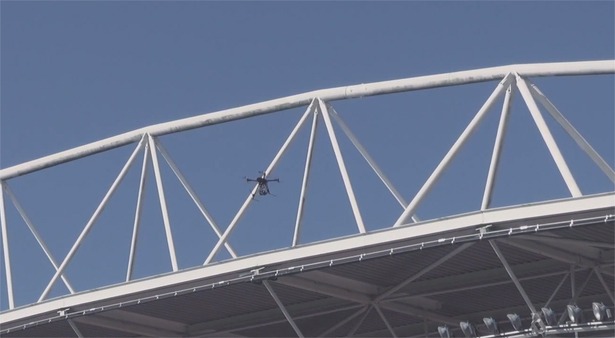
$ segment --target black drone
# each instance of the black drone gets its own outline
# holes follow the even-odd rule
[[[266,172],[260,172],[262,176],[255,178],[257,179],[246,178],[247,183],[248,182],[257,182],[258,188],[258,194],[262,196],[266,195],[270,195],[276,196],[272,194],[271,194],[268,184],[270,182],[280,182],[279,178],[273,179],[268,179],[267,176]],[[256,193],[252,194],[252,198],[254,198]]]

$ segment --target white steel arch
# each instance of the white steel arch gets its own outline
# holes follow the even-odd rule
[[[357,250],[360,260],[385,246],[393,257],[398,238],[405,238],[421,251],[425,243],[454,244],[474,232],[472,239],[479,241],[493,233],[494,239],[488,241],[531,313],[533,330],[549,331],[546,324],[505,257],[496,241],[515,248],[571,265],[571,275],[566,275],[551,297],[555,296],[564,280],[569,276],[573,285],[573,302],[584,289],[575,292],[573,271],[578,267],[591,270],[604,288],[607,298],[613,298],[601,269],[612,270],[614,262],[598,258],[613,252],[614,246],[609,242],[587,245],[575,238],[568,240],[584,249],[578,256],[572,250],[551,250],[530,244],[532,239],[511,240],[497,237],[518,232],[531,237],[526,224],[518,226],[525,219],[548,220],[546,228],[536,225],[531,229],[536,233],[580,224],[612,226],[615,203],[612,191],[593,196],[584,196],[541,113],[538,103],[546,110],[611,182],[615,183],[615,171],[529,79],[533,77],[615,74],[615,60],[511,65],[319,90],[146,127],[0,170],[0,220],[9,310],[0,314],[0,323],[16,323],[31,317],[43,316],[52,321],[46,314],[62,304],[79,307],[91,306],[121,296],[142,300],[148,297],[131,289],[136,283],[132,281],[135,249],[139,231],[142,197],[150,160],[154,175],[172,273],[146,288],[147,292],[156,293],[156,289],[184,288],[197,282],[215,286],[214,280],[224,277],[221,283],[228,283],[228,275],[257,267],[249,275],[261,279],[261,269],[280,264],[293,273],[299,273],[324,251],[343,260]],[[312,120],[291,249],[269,255],[241,258],[227,241],[259,191],[260,185],[255,185],[229,224],[223,229],[217,224],[158,138],[159,136],[305,106],[306,110],[263,173],[263,179],[274,170],[292,142],[308,120]],[[331,105],[333,101],[360,97],[475,83],[499,80],[494,90],[410,202],[406,201]],[[135,148],[98,206],[63,259],[56,261],[8,186],[9,181],[40,170],[126,145],[136,143]],[[548,203],[491,210],[490,202],[500,160],[500,152],[506,132],[511,100],[516,91],[521,96],[572,198]],[[91,293],[86,290],[74,290],[66,275],[66,269],[108,202],[142,151],[143,160],[124,286]],[[415,215],[417,208],[496,102],[503,95],[504,99],[479,212],[453,217],[448,220],[422,221]],[[311,165],[314,160],[312,150],[318,124],[321,117],[332,148],[356,226],[357,234],[349,239],[333,240],[324,244],[298,248]],[[190,273],[180,271],[162,177],[160,162],[166,162],[217,237],[214,245],[203,264],[211,269],[196,269],[198,277],[184,279]],[[54,268],[54,273],[34,306],[20,309],[14,298],[10,248],[5,207],[7,200],[13,203]],[[389,230],[370,234],[366,228],[361,211],[334,128],[334,122],[338,125],[403,209]],[[391,305],[408,285],[473,245],[467,242],[433,264],[386,291],[369,296],[358,294],[341,298],[365,305],[348,317],[348,323],[360,317],[349,332],[352,336],[372,317],[380,318],[387,333],[396,337],[399,327],[387,312],[396,312],[454,325],[456,318],[428,311]],[[296,334],[302,337],[301,323],[296,323],[291,310],[284,306],[284,297],[275,289],[283,285],[307,291],[339,296],[345,292],[332,286],[315,286],[302,277],[290,277],[272,284],[265,278],[263,284]],[[60,278],[71,294],[59,300],[47,300],[49,294]],[[225,263],[216,263],[215,258],[223,246],[233,259]],[[60,314],[76,335],[83,335],[76,323],[65,314]],[[166,333],[195,334],[204,332],[201,326]],[[302,261],[301,271],[295,271],[291,261]],[[331,326],[321,333],[327,335],[343,326]],[[344,279],[345,284],[370,288],[357,282]],[[270,269],[265,276],[276,282],[279,269],[272,277]],[[431,236],[446,236],[428,241],[422,239]],[[605,328],[593,326],[582,330],[601,330]],[[31,324],[40,322],[33,318],[24,328]],[[567,328],[556,327],[553,332]],[[502,229],[488,229],[494,225]],[[78,319],[82,325],[88,320]],[[96,305],[96,311],[105,311]]]

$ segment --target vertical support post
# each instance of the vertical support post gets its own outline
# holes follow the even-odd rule
[[[254,195],[258,189],[258,185],[256,185],[248,196],[239,210],[225,231],[208,256],[203,264],[204,265],[208,264],[213,259],[220,249],[222,244],[226,242],[228,237],[232,232],[245,211],[251,203]],[[303,115],[286,140],[268,167],[265,172],[268,175],[274,170],[278,162],[294,139],[297,133],[304,123],[309,115],[314,111],[316,99],[313,99]]]
[[[509,85],[505,95],[500,119],[493,149],[492,156],[482,201],[481,206],[481,210],[487,209],[490,205],[494,182],[496,178],[497,172],[499,165],[500,155],[506,132],[506,129],[513,92],[512,91],[513,86]]]
[[[570,274],[571,273],[566,273],[558,285],[555,289],[550,297],[545,304],[544,307],[548,307],[550,303],[551,302]]]
[[[168,248],[173,271],[177,271],[178,267],[176,255],[170,222],[164,191],[156,149],[156,143],[155,138],[148,134],[149,144],[157,187],[159,199],[165,230]]]
[[[9,187],[8,183],[4,182],[4,190],[11,200],[13,204],[24,221],[42,249],[56,271],[58,270],[58,266],[57,262],[46,245],[25,211]],[[76,293],[63,273],[61,278],[71,294]]]
[[[263,284],[266,288],[280,309],[283,313],[285,317],[292,327],[296,333],[298,337],[299,337],[303,338],[304,336],[290,315],[284,305],[278,297],[271,286],[267,280],[263,280]]]
[[[351,321],[353,319],[365,312],[370,308],[367,306],[363,306],[365,307],[362,307],[357,311],[352,314],[343,320],[337,323],[319,335],[318,337],[327,337],[333,332],[344,325]]]
[[[134,259],[136,251],[137,242],[142,210],[143,194],[145,190],[145,184],[147,176],[147,172],[149,156],[149,143],[145,143],[144,148],[143,161],[142,166],[137,199],[134,222],[133,226],[133,230],[129,255],[126,277],[126,282],[131,280],[134,269]]]
[[[145,134],[124,166],[97,208],[84,228],[77,239],[58,269],[41,295],[38,301],[39,302],[45,299],[53,286],[61,274],[62,274],[81,244],[104,209],[108,201],[125,176],[128,170],[131,166],[138,152],[142,148],[145,138]]]
[[[517,85],[522,96],[538,129],[554,160],[570,192],[573,197],[580,197],[582,194],[576,182],[551,133],[536,104],[524,79],[516,73]]]
[[[468,125],[430,176],[400,216],[393,226],[397,227],[405,223],[408,217],[414,213],[419,204],[430,190],[434,184],[438,180],[440,176],[448,166],[451,161],[456,155],[461,147],[464,145],[468,138],[474,131],[491,107],[495,101],[508,86],[512,80],[512,76],[509,72],[498,85]]]
[[[538,88],[534,84],[530,83],[530,87],[533,97],[537,99],[547,110],[551,115],[576,142],[579,147],[584,151],[606,175],[615,184],[615,171],[607,163],[593,148],[575,128]]]
[[[67,321],[70,326],[73,330],[77,336],[79,338],[83,338],[84,336],[78,328],[72,319],[67,319]]]
[[[157,147],[161,154],[176,176],[201,213],[207,221],[215,233],[220,238],[222,234],[213,218],[201,201],[198,196],[192,188],[183,174],[172,159],[169,154],[160,142],[157,142]],[[237,255],[228,242],[224,242],[225,247],[233,258],[237,258]]]
[[[584,290],[592,276],[592,272],[596,272],[592,268],[584,281],[579,288],[574,290],[573,293],[574,295],[568,304],[572,304],[576,303],[577,300]],[[560,317],[558,321],[558,325],[559,324],[563,323],[567,313],[565,310]]]
[[[311,128],[307,151],[306,160],[300,195],[295,227],[292,244],[292,247],[294,247],[298,244],[299,240],[302,221],[308,181],[309,177],[312,159],[314,145],[316,133],[318,122],[318,113],[315,111],[313,114],[312,126]]]
[[[349,337],[353,336],[363,323],[369,314],[373,307],[373,305],[370,305],[368,309],[366,310],[353,327],[348,333],[347,336]]]
[[[360,211],[344,161],[331,121],[326,105],[322,100],[318,99],[320,110],[322,113],[323,117],[329,136],[338,165],[346,190],[351,206],[357,225],[358,229],[360,233],[365,233],[366,231]]]
[[[4,182],[0,180],[0,222],[2,237],[3,254],[4,258],[6,279],[7,293],[8,303],[9,309],[13,309],[15,307],[14,300],[14,296],[12,278],[12,271],[11,266],[9,245],[6,218],[4,198]]]
[[[528,307],[531,311],[533,317],[540,318],[539,314],[521,285],[518,279],[497,245],[493,240],[490,240],[489,243],[499,259],[503,265],[509,276],[515,285],[525,302]],[[545,325],[541,319],[539,323],[542,329],[545,329]]]
[[[398,202],[402,208],[406,208],[408,204],[392,183],[380,168],[364,147],[362,145],[333,107],[327,105],[331,112],[331,114],[347,137],[348,137],[355,147],[367,162]],[[412,214],[412,219],[415,223],[419,221],[417,216]]]
[[[379,315],[383,321],[385,325],[389,331],[391,333],[392,337],[397,338],[397,336],[395,332],[388,321],[384,315],[384,314],[378,305],[374,305],[374,307]]]
[[[594,267],[594,271],[597,277],[604,288],[606,292],[611,300],[611,301],[615,303],[615,299],[611,289],[607,284],[604,279],[598,267]]]

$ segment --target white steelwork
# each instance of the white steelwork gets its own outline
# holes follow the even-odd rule
[[[430,176],[415,196],[395,223],[394,226],[399,226],[405,223],[408,217],[414,214],[419,204],[435,183],[462,146],[473,132],[495,101],[513,79],[511,74],[507,74],[499,84],[468,125]]]
[[[333,149],[344,184],[358,228],[361,234],[366,232],[366,231],[359,208],[345,164],[333,127],[329,113],[325,103],[319,99],[319,108],[326,126]]]
[[[570,277],[572,291],[570,302],[579,300],[593,273],[597,278],[589,289],[605,289],[599,301],[614,301],[609,285],[615,260],[606,257],[615,250],[613,242],[574,237],[576,228],[591,231],[598,228],[608,235],[615,216],[615,193],[611,191],[584,197],[535,101],[540,103],[610,180],[615,183],[615,172],[544,94],[528,80],[532,77],[571,75],[615,74],[615,60],[518,65],[489,68],[319,90],[150,126],[0,170],[0,218],[8,309],[0,314],[1,334],[63,321],[80,337],[91,326],[144,335],[154,334],[211,336],[241,334],[241,330],[257,329],[283,323],[278,308],[297,335],[366,335],[373,332],[400,337],[406,324],[399,324],[400,315],[430,323],[458,326],[460,317],[441,311],[443,295],[493,286],[515,286],[524,301],[519,304],[509,303],[508,308],[528,307],[543,333],[550,329],[538,318],[537,311],[520,281],[552,276],[555,289],[547,302],[559,307],[558,291]],[[221,228],[158,138],[163,135],[285,110],[297,107],[306,108],[263,173],[263,179],[272,174],[310,117],[312,122],[307,143],[291,247],[245,256],[238,255],[229,244],[230,237],[251,204],[260,186],[256,184],[225,228]],[[426,180],[408,203],[331,104],[338,100],[481,82],[500,81]],[[69,161],[139,142],[59,265],[31,221],[8,187],[8,180]],[[499,169],[515,90],[519,92],[573,198],[491,209],[491,201]],[[66,269],[141,151],[143,155],[125,277],[119,284],[88,291],[73,289],[65,275]],[[479,211],[422,221],[415,216],[417,209],[479,126],[498,99],[504,96]],[[313,165],[319,160],[314,152],[320,115],[323,120],[358,232],[349,236],[315,243],[302,243],[301,235]],[[233,296],[249,289],[255,292],[268,292],[278,307],[250,313],[233,313],[234,317],[185,323],[180,319],[163,319],[149,314],[132,312],[128,307],[169,299],[170,304],[180,296],[196,300],[206,290],[224,288]],[[171,199],[165,193],[159,153],[217,237],[202,266],[180,269],[167,204]],[[10,250],[9,231],[5,206],[5,195],[10,199],[53,267],[54,274],[35,304],[16,308]],[[335,128],[340,128],[403,210],[387,228],[367,232],[362,212],[360,195],[356,195],[351,178],[351,157],[345,158]],[[133,281],[150,159],[152,167],[171,265],[169,273]],[[463,257],[488,253],[496,252],[501,264],[498,271],[471,271],[469,276],[430,277],[441,268],[466,269]],[[424,251],[430,254],[412,256],[411,264],[398,265],[386,271],[387,265],[370,265],[373,270],[383,269],[382,276],[360,276],[364,271],[347,271],[342,267],[364,261],[395,263],[404,254]],[[539,259],[514,266],[514,256],[508,262],[495,242],[504,243],[508,249]],[[308,320],[326,314],[338,315],[337,324],[328,324],[311,333]],[[47,299],[59,277],[71,293],[56,299]],[[225,261],[214,261],[223,245],[231,258]],[[589,274],[581,286],[576,289],[575,278],[589,269]],[[285,301],[296,293],[306,298],[305,304]],[[531,265],[531,276],[515,273],[512,268],[525,269]],[[571,237],[559,237],[554,230],[570,229]],[[57,309],[75,309],[79,310],[56,317]],[[240,328],[228,329],[229,325],[240,319],[245,321]],[[452,284],[446,291],[424,285]],[[547,263],[565,268],[552,271]]]
[[[572,196],[577,197],[582,195],[582,194],[555,141],[534,100],[524,79],[517,74],[516,76],[517,85],[523,98],[524,99],[535,122],[556,164],[570,191]]]
[[[60,275],[62,274],[84,239],[87,235],[98,218],[100,214],[104,209],[108,201],[115,191],[118,186],[122,181],[137,155],[139,151],[143,146],[146,137],[142,137],[142,139],[137,146],[122,169],[90,219],[74,244],[56,272],[39,298],[39,302],[45,299]]]
[[[506,92],[500,119],[494,144],[490,166],[481,205],[481,210],[485,210],[490,205],[493,186],[499,165],[500,155],[506,131],[506,129],[512,97],[513,96],[512,85],[510,85]]]
[[[316,96],[326,102],[377,95],[387,94],[433,88],[500,80],[512,72],[516,72],[526,77],[611,74],[615,73],[615,60],[522,64],[494,67],[465,71],[362,84],[313,91],[249,105],[150,126],[102,140],[1,170],[0,175],[0,180],[5,180],[90,155],[123,146],[137,141],[146,133],[152,136],[159,136],[184,131],[209,125],[217,124],[278,111],[308,105]]]
[[[7,230],[6,215],[4,199],[4,183],[0,181],[0,224],[2,236],[3,254],[5,267],[6,279],[7,291],[7,295],[9,303],[9,309],[13,309],[15,305],[14,301],[14,297],[12,279],[12,273],[10,257],[8,234]]]

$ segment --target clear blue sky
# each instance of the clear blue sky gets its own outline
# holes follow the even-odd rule
[[[0,164],[3,168],[148,125],[317,89],[508,64],[613,59],[615,55],[615,7],[613,1],[518,2],[458,1],[332,2],[80,1],[0,1]],[[410,200],[497,84],[488,83],[332,103],[406,199]],[[256,175],[267,166],[303,111],[299,109],[160,138],[221,227],[226,227],[250,190],[243,177]],[[7,182],[58,260],[62,260],[134,147],[129,146]],[[494,207],[570,196],[526,109],[517,95],[503,156],[502,170],[494,194]],[[136,164],[66,271],[74,287],[80,290],[121,282],[125,274],[140,165]],[[240,255],[286,247],[291,241],[309,128],[305,128],[274,174],[283,181],[270,187],[277,196],[258,198],[230,238]],[[612,166],[614,162],[614,76],[533,80]],[[426,219],[479,209],[500,108],[499,103],[417,212]],[[357,232],[324,127],[321,123],[303,233],[304,243]],[[214,235],[164,164],[164,178],[180,269],[201,264],[215,242]],[[54,272],[10,202],[6,202],[17,305],[35,302]],[[402,210],[388,194],[340,131],[338,135],[368,231],[390,225]],[[171,271],[153,176],[150,171],[135,277]],[[612,185],[553,121],[547,119],[584,194],[614,190]],[[4,264],[0,276],[0,310],[7,309]],[[52,296],[65,293],[59,282]],[[229,257],[223,250],[218,259]]]

